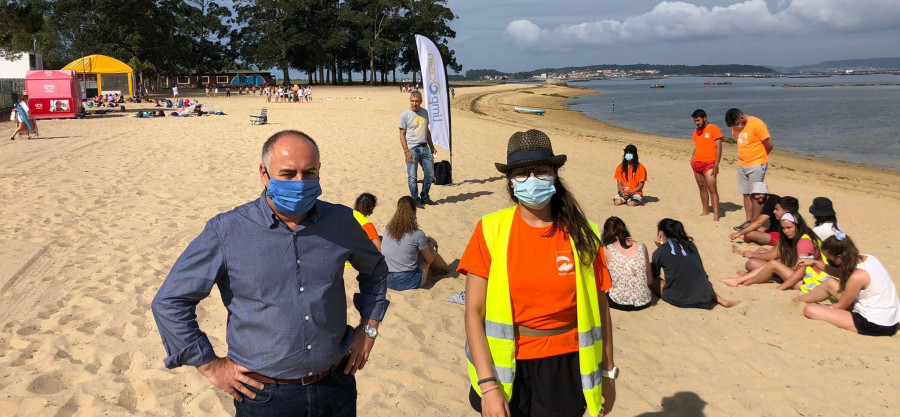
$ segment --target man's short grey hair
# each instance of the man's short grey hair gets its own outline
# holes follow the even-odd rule
[[[274,134],[267,139],[263,146],[262,151],[261,163],[268,170],[271,162],[273,149],[276,142],[282,137],[292,135],[305,139],[314,147],[317,155],[319,154],[319,149],[316,142],[308,135],[303,132],[296,130],[284,130]]]
[[[410,94],[411,97],[418,97],[421,101],[423,98],[421,92],[417,91],[412,91]]]

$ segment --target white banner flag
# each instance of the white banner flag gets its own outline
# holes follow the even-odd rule
[[[424,102],[422,106],[427,110],[429,117],[429,128],[434,144],[451,151],[450,118],[450,112],[447,81],[445,67],[438,48],[433,41],[423,35],[416,35],[416,41],[424,89]]]

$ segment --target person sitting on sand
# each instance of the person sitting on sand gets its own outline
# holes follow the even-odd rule
[[[809,209],[810,214],[814,215],[815,221],[815,226],[813,230],[823,241],[834,234],[835,232],[840,230],[838,224],[831,200],[825,197],[816,197]]]
[[[752,184],[751,197],[762,205],[762,210],[758,216],[751,222],[743,225],[728,237],[732,240],[742,238],[744,242],[757,244],[774,246],[777,241],[779,228],[778,218],[775,214],[776,205],[781,202],[781,197],[774,194],[770,194],[767,186],[763,181]],[[767,230],[759,231],[768,222],[769,225]]]
[[[733,300],[728,300],[720,296],[714,291],[704,267],[697,248],[690,236],[686,234],[682,223],[676,220],[665,218],[658,223],[658,234],[655,242],[657,248],[652,255],[651,269],[653,280],[651,288],[657,296],[671,305],[682,308],[690,308],[711,309],[717,304],[727,308],[737,305],[741,301]]]
[[[812,268],[808,270],[804,268],[796,268],[799,259],[806,259],[823,260],[819,248],[821,241],[807,225],[798,212],[787,212],[781,218],[781,227],[780,236],[775,250],[778,258],[770,260],[763,265],[741,276],[720,280],[724,283],[733,287],[740,285],[750,285],[768,282],[777,276],[783,281],[777,288],[778,290],[799,289],[806,274],[824,281],[827,277],[820,268]]]
[[[794,301],[810,303],[818,303],[830,298],[838,300],[829,306],[814,304],[806,305],[802,314],[809,319],[825,321],[843,329],[864,335],[875,336],[893,336],[900,326],[900,304],[895,286],[886,269],[878,259],[871,255],[861,254],[850,238],[838,230],[822,243],[822,250],[831,264],[826,266],[821,260],[800,260],[798,267],[819,267],[827,270],[829,274],[835,276],[838,280],[829,280],[807,294],[797,297]]]
[[[601,239],[608,268],[611,278],[612,286],[606,294],[611,308],[624,311],[636,311],[649,307],[652,300],[650,286],[654,282],[650,273],[648,251],[643,243],[633,240],[625,224],[620,218],[614,216],[607,219],[604,224]]]
[[[381,239],[375,227],[367,217],[372,214],[377,204],[376,198],[373,194],[367,193],[362,193],[356,199],[353,213],[355,218],[366,233],[369,238],[380,252],[381,250]]]
[[[647,180],[647,173],[645,167],[639,163],[637,148],[634,144],[629,144],[624,149],[624,153],[622,162],[616,169],[614,176],[617,181],[617,193],[614,199],[614,205],[619,206],[625,204],[629,206],[636,206],[642,203],[644,185]]]
[[[779,219],[786,213],[790,212],[795,213],[799,213],[799,201],[795,198],[791,196],[780,197],[778,202],[774,204],[771,216],[768,222],[769,226],[761,231],[752,232],[751,238],[755,238],[763,239],[765,234],[770,237],[770,246],[765,246],[755,251],[739,249],[737,245],[732,244],[732,251],[748,259],[745,267],[747,271],[751,271],[760,267],[770,260],[778,258],[778,253],[774,247],[782,235],[771,228],[776,227],[780,231],[781,224],[780,220],[772,220]],[[757,243],[750,241],[751,246]]]
[[[438,252],[438,244],[435,239],[426,236],[424,232],[418,227],[416,216],[416,201],[407,195],[398,200],[396,211],[387,225],[381,247],[381,251],[388,266],[388,288],[399,291],[421,288],[427,280],[429,273],[439,275],[449,271],[449,267],[442,257]]]

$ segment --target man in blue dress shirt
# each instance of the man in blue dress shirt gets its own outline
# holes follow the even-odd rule
[[[169,369],[185,365],[194,366],[215,385],[235,398],[236,416],[356,416],[356,372],[365,366],[387,308],[386,291],[387,268],[383,258],[354,219],[351,208],[319,201],[319,151],[315,142],[303,132],[287,130],[275,134],[264,143],[259,176],[265,188],[259,199],[212,218],[205,228],[176,261],[151,305],[167,354],[165,364]],[[196,321],[196,305],[211,292],[213,285],[217,285],[228,313],[226,336],[228,356],[218,357]],[[347,307],[343,275],[345,260],[358,271],[359,292],[352,299],[363,320],[356,328],[347,325]]]

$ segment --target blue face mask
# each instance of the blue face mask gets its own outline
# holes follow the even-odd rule
[[[554,184],[554,177],[552,176],[545,180],[539,179],[532,175],[522,182],[512,181],[514,187],[513,191],[518,200],[528,207],[535,209],[542,209],[549,203],[556,190]]]
[[[282,213],[291,216],[299,216],[305,214],[311,210],[317,199],[322,194],[319,179],[307,180],[298,180],[288,181],[275,179],[270,177],[266,194],[271,200],[276,208]]]
[[[624,159],[627,161],[632,161],[634,159],[634,155],[630,153],[628,153],[624,155]]]

